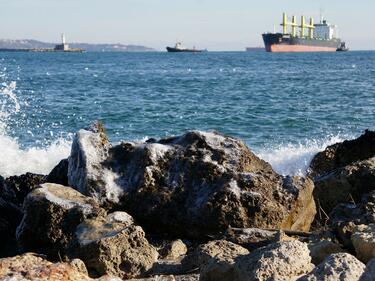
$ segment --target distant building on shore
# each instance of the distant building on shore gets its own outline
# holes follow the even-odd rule
[[[67,44],[66,41],[65,34],[63,33],[62,32],[61,37],[62,43],[55,46],[54,49],[54,50],[59,51],[69,51],[70,49],[68,42]]]
[[[265,48],[263,47],[246,47],[246,51],[249,52],[256,52],[265,51]]]

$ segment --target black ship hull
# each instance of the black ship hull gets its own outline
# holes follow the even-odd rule
[[[207,50],[190,49],[182,49],[170,47],[166,47],[167,51],[170,52],[178,53],[183,52],[194,53],[199,52],[203,52]]]
[[[341,44],[341,39],[336,39],[327,40],[312,38],[314,39],[306,38],[293,37],[289,34],[273,33],[268,33],[262,35],[265,46],[266,52],[334,52],[338,49]]]

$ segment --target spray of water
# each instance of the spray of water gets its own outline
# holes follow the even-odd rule
[[[8,131],[9,130],[8,125],[10,118],[19,118],[22,108],[17,95],[17,85],[15,81],[3,82],[1,83],[0,92],[0,175],[4,177],[23,174],[29,172],[43,174],[48,174],[55,165],[62,159],[68,157],[70,150],[70,142],[63,139],[58,139],[50,145],[42,148],[36,147],[31,147],[24,149],[22,149],[16,139],[9,136]],[[5,79],[7,75],[2,75],[1,78]]]

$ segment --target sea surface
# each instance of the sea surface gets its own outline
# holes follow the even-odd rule
[[[272,164],[276,171],[283,174],[303,174],[313,155],[330,144],[359,136],[366,128],[375,129],[375,52],[355,51],[344,53],[278,54],[258,52],[210,52],[197,54],[147,53],[14,53],[0,52],[0,176],[18,175],[26,172],[47,173],[62,159],[69,155],[72,137],[77,130],[98,119],[103,121],[112,142],[124,140],[141,140],[150,137],[159,138],[183,133],[189,130],[215,130],[244,140],[255,153]]]

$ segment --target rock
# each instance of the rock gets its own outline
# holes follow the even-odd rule
[[[341,143],[338,143],[328,147],[322,152],[318,153],[313,159],[310,165],[310,170],[309,174],[312,178],[318,177],[337,169],[348,165],[355,162],[372,158],[375,154],[375,132],[367,130],[366,129],[365,133],[358,138],[353,140],[348,140]]]
[[[351,240],[351,236],[356,225],[366,224],[364,225],[375,223],[375,191],[363,195],[360,202],[356,204],[352,203],[348,203],[342,204],[337,205],[329,215],[330,219],[328,221],[330,228],[335,231],[340,242],[344,247],[350,249],[348,250],[355,251]]]
[[[39,187],[39,185],[45,183],[45,176],[43,175],[28,173],[26,173],[26,174],[18,176],[13,176],[6,179],[6,184],[7,184],[9,188],[13,190],[16,196],[17,201],[17,205],[22,206],[24,200],[27,195],[33,190]]]
[[[18,205],[15,192],[7,186],[4,179],[0,176],[0,241],[2,241],[0,249],[0,258],[17,254],[16,247],[15,231],[22,218],[22,213],[21,209]]]
[[[345,252],[341,247],[341,246],[331,241],[327,240],[320,240],[320,241],[309,243],[308,247],[310,251],[310,255],[312,258],[312,263],[316,265],[320,264],[326,257],[332,254],[337,253]]]
[[[192,270],[201,268],[207,265],[212,259],[227,260],[231,260],[231,261],[240,256],[249,254],[248,250],[240,246],[228,241],[224,240],[214,240],[202,245],[198,247],[191,253],[182,260],[182,263],[187,270]]]
[[[171,260],[175,260],[182,256],[186,254],[188,249],[184,242],[182,240],[178,239],[169,243],[160,251],[161,253],[161,257],[164,259]]]
[[[84,196],[72,188],[50,183],[45,183],[38,188],[32,191],[26,198],[24,204],[24,215],[21,224],[18,226],[16,236],[21,251],[31,251],[48,255],[51,259],[56,260],[64,257],[67,248],[74,235],[76,226],[86,218],[100,214],[105,211],[100,209],[94,200]]]
[[[315,180],[315,184],[314,195],[316,203],[328,214],[332,211],[334,207],[340,203],[359,202],[362,196],[374,190],[375,190],[375,157],[369,159],[354,163],[338,169]]]
[[[78,131],[73,141],[71,153],[68,165],[68,184],[83,194],[94,198],[98,201],[103,204],[109,201],[118,201],[122,191],[116,182],[115,174],[105,163],[108,157],[108,152],[111,146],[105,134],[103,126],[99,123],[95,123],[87,130],[82,130]]]
[[[311,271],[314,267],[311,263],[311,259],[308,248],[306,243],[295,240],[293,241],[286,241],[275,243],[259,249],[246,256],[241,257],[236,260],[233,278],[228,280],[238,281],[259,280],[293,280],[302,275]]]
[[[0,280],[35,281],[59,281],[63,280],[76,281],[87,281],[92,279],[68,263],[58,263],[54,264],[46,260],[39,256],[29,253],[22,255],[9,258],[0,259]]]
[[[298,279],[298,281],[329,281],[334,280],[351,281],[358,280],[363,273],[366,266],[358,260],[353,256],[349,254],[345,253],[337,253],[329,256],[310,273]]]
[[[76,244],[72,249],[71,255],[79,258],[83,260],[92,276],[100,276],[106,274],[114,275],[123,278],[131,278],[139,276],[149,270],[157,259],[158,255],[157,251],[149,244],[141,227],[133,224],[133,219],[126,212],[116,212],[104,217],[98,217],[91,219],[87,219],[79,225],[76,230]]]
[[[199,281],[199,275],[197,274],[188,274],[186,275],[174,275],[176,276],[170,275],[157,275],[153,277],[149,278],[135,279],[127,280],[130,281]]]
[[[375,259],[373,259],[369,261],[366,266],[365,271],[362,275],[360,279],[360,281],[374,281],[375,279]]]
[[[281,241],[293,240],[293,238],[286,235],[283,231],[259,229],[257,228],[229,228],[225,235],[226,240],[230,241],[243,247],[251,251],[264,246]]]
[[[57,166],[56,165],[46,178],[46,182],[60,184],[60,185],[69,186],[68,179],[68,171],[69,161],[68,159],[64,159],[60,161]]]
[[[353,228],[353,234],[351,235],[351,239],[357,255],[357,258],[366,263],[370,260],[374,258],[375,258],[375,224],[372,224],[368,225],[359,225]]]
[[[69,161],[69,184],[84,194],[96,198],[102,205],[111,204],[128,212],[148,231],[167,233],[175,237],[191,237],[195,238],[224,231],[230,226],[237,227],[283,228],[304,231],[308,230],[316,212],[312,192],[314,187],[311,180],[297,177],[283,177],[274,172],[269,164],[256,157],[241,141],[215,133],[211,133],[195,131],[176,137],[139,143],[124,142],[112,147],[102,131],[95,128],[91,130],[79,130],[73,142],[72,151]]]

